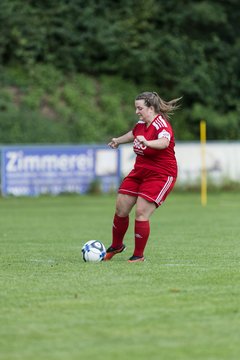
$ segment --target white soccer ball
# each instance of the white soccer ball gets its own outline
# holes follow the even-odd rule
[[[98,240],[88,240],[90,241],[86,242],[82,248],[82,250],[83,260],[86,262],[98,262],[102,261],[106,253],[106,251],[105,247],[102,242],[101,242]]]

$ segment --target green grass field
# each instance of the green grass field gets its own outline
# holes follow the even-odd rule
[[[69,196],[30,198],[0,198],[0,236],[1,240],[0,259],[0,359],[9,360],[64,360],[87,359],[110,360],[126,359],[199,360],[231,360],[240,358],[239,330],[240,326],[240,244],[239,237],[240,193],[209,194],[207,207],[201,207],[199,194],[173,193],[162,207],[155,212],[151,219],[151,235],[145,252],[146,262],[130,264],[126,261],[132,254],[133,244],[133,226],[134,214],[131,215],[131,224],[126,237],[127,251],[117,256],[110,262],[84,263],[81,257],[82,244],[91,239],[100,239],[107,247],[110,243],[112,221],[115,205],[115,196]]]

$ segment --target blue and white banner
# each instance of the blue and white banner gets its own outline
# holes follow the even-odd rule
[[[2,148],[1,174],[2,180],[2,195],[34,196],[41,194],[58,194],[67,192],[78,193],[86,193],[93,182],[98,180],[102,191],[106,192],[112,189],[116,189],[119,183],[119,152],[104,146],[12,146]]]

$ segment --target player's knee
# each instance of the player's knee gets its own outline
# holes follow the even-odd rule
[[[123,201],[117,201],[116,206],[115,212],[119,217],[123,217],[128,216],[129,212],[128,207],[127,209],[124,203],[121,202]]]
[[[119,217],[123,217],[128,216],[131,211],[132,207],[135,205],[136,199],[133,197],[132,197],[125,195],[119,194],[117,198],[116,205],[116,213]]]
[[[128,212],[125,210],[121,208],[116,207],[116,208],[115,212],[117,216],[121,217],[125,217],[128,216]]]
[[[143,207],[137,207],[136,210],[135,214],[136,220],[142,221],[147,220],[148,220],[148,217],[146,213],[145,212]]]

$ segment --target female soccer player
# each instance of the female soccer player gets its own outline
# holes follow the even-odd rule
[[[136,97],[135,102],[136,113],[139,118],[139,120],[133,129],[120,137],[113,138],[108,145],[112,148],[116,148],[121,144],[133,142],[133,149],[136,154],[136,158],[134,168],[123,180],[119,188],[116,202],[116,206],[112,231],[112,244],[107,250],[104,260],[109,260],[115,255],[124,251],[126,247],[123,243],[124,236],[129,226],[129,214],[135,204],[135,246],[133,254],[128,261],[131,262],[137,262],[144,261],[144,250],[148,240],[150,232],[150,226],[149,219],[153,212],[163,203],[167,196],[173,188],[177,177],[177,164],[174,149],[175,143],[173,131],[169,121],[169,114],[175,109],[179,107],[178,103],[181,98],[175,99],[168,102],[162,100],[156,92],[143,92]]]

